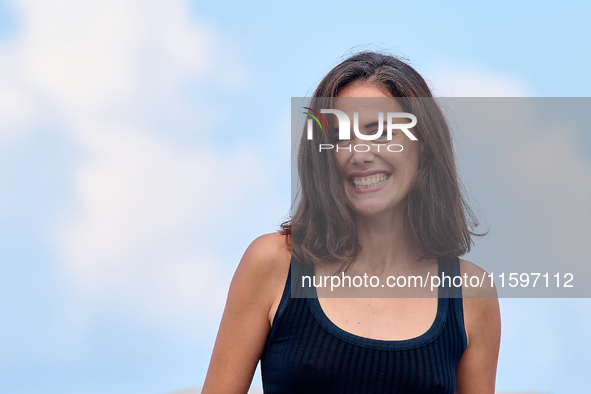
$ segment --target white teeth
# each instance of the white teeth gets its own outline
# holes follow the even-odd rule
[[[361,189],[374,187],[379,185],[386,181],[389,177],[389,175],[382,175],[378,176],[372,176],[365,178],[353,178],[352,182],[355,188]]]

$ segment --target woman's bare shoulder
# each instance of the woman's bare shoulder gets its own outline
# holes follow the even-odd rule
[[[486,271],[476,264],[472,262],[462,259],[460,259],[460,269],[463,280],[463,294],[465,298],[496,298],[497,296],[496,288],[488,275],[489,275]]]
[[[492,286],[487,272],[477,265],[469,261],[460,260],[460,268],[464,283],[463,292],[463,307],[464,323],[467,336],[468,345],[456,369],[456,392],[460,393],[485,392],[494,392],[496,370],[500,344],[501,328],[501,318],[496,289],[493,282]],[[477,285],[475,278],[470,282],[471,277],[478,277],[481,282],[483,277],[486,282],[482,287]]]
[[[286,236],[276,233],[270,233],[258,237],[250,244],[245,252],[240,264],[246,269],[252,273],[268,280],[277,275],[281,275],[287,272],[291,256],[291,251],[289,246],[286,242]]]
[[[495,337],[500,334],[500,315],[499,306],[496,288],[485,270],[479,266],[469,261],[460,259],[460,269],[463,280],[463,298],[464,320],[469,342],[471,338],[474,338],[476,333],[485,332],[489,333],[486,335]],[[478,284],[475,278],[471,281],[472,277],[478,277]]]
[[[291,257],[291,250],[286,241],[286,236],[276,233],[272,233],[263,235],[255,239],[248,247],[242,259],[236,272],[235,277],[243,279],[249,282],[251,288],[256,291],[259,297],[265,300],[268,321],[270,326],[282,296],[288,275]]]
[[[279,234],[269,234],[257,238],[250,244],[239,263],[231,283],[225,308],[204,386],[203,392],[246,392],[264,348],[270,330],[269,313],[275,302],[278,292],[282,289],[289,269],[290,253],[283,236]]]
[[[235,277],[247,280],[260,296],[264,296],[268,301],[270,307],[277,298],[277,294],[282,292],[288,273],[291,256],[291,252],[289,247],[286,242],[286,237],[278,233],[270,233],[258,237],[250,244],[244,254],[236,271]]]

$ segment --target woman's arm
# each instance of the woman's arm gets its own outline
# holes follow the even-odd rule
[[[256,366],[262,354],[270,329],[269,315],[274,313],[283,290],[289,269],[290,253],[286,246],[284,237],[279,234],[269,234],[258,238],[248,247],[236,271],[231,283],[226,304],[203,389],[201,394],[225,393],[223,394],[244,393],[248,391]]]
[[[480,289],[464,288],[465,295],[463,299],[464,313],[464,320],[468,341],[468,345],[465,352],[456,368],[456,394],[494,394],[497,364],[500,345],[501,325],[499,305],[495,287],[491,289]],[[461,260],[461,271],[469,276],[476,275],[481,278],[484,272],[481,268],[467,261]]]

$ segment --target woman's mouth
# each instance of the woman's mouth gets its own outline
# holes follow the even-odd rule
[[[380,185],[388,180],[391,174],[383,173],[374,174],[369,176],[363,177],[350,177],[350,181],[354,188],[359,189],[365,189],[375,187]]]

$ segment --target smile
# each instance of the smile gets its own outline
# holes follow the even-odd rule
[[[356,189],[365,189],[375,187],[383,183],[389,179],[390,174],[384,173],[379,174],[375,174],[370,176],[364,177],[352,177],[350,180],[353,185]]]

